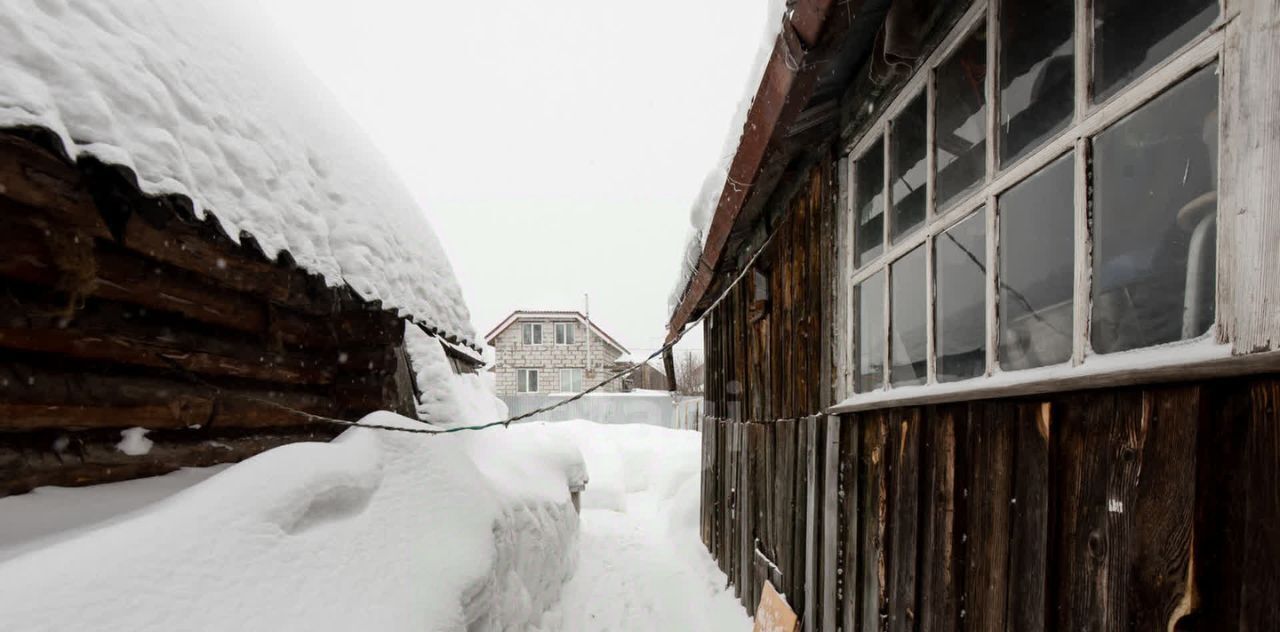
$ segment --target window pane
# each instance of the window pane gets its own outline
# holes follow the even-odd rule
[[[986,62],[986,28],[980,28],[946,61],[936,70],[935,138],[936,170],[935,187],[938,208],[942,208],[981,181],[985,175],[986,155],[986,113],[985,90]]]
[[[1000,95],[1000,151],[1002,164],[1007,164],[1027,154],[1068,124],[1074,112],[1074,61],[1073,44],[1074,4],[1072,0],[1003,0],[1001,4],[999,81]]]
[[[891,358],[892,368],[890,382],[895,385],[923,384],[927,377],[927,352],[926,329],[927,316],[926,293],[926,257],[924,245],[917,247],[891,265]]]
[[[1094,141],[1094,271],[1091,337],[1094,350],[1103,353],[1159,344],[1198,336],[1207,330],[1214,320],[1217,122],[1218,81],[1213,66],[1203,69],[1098,135]]]
[[[857,217],[856,237],[857,241],[856,256],[856,265],[861,265],[879,255],[883,249],[884,173],[883,138],[874,144],[861,158],[856,161],[854,170]]]
[[[1094,76],[1095,100],[1102,101],[1206,30],[1218,16],[1218,0],[1163,0],[1155,11],[1150,2],[1137,0],[1094,0]]]
[[[575,327],[573,323],[565,323],[565,344],[575,344]]]
[[[1000,233],[999,321],[1000,325],[999,358],[1002,368],[1012,370],[1055,364],[1069,360],[1072,350],[1074,253],[1073,189],[1074,153],[1068,153],[1001,195],[998,204]]]
[[[532,327],[528,324],[524,324],[522,327],[522,344],[532,344]]]
[[[538,379],[538,372],[535,370],[529,372],[529,392],[536,392],[539,390]]]
[[[937,357],[936,377],[939,382],[953,381],[982,375],[985,371],[986,355],[986,300],[986,253],[985,212],[981,208],[975,213],[936,238],[936,307],[938,320],[935,333]]]
[[[926,210],[926,182],[927,106],[925,96],[922,92],[910,102],[893,122],[890,139],[892,156],[892,184],[893,208],[892,234],[895,241],[901,236],[907,234],[923,222]]]
[[[857,355],[858,377],[856,391],[867,392],[882,386],[884,377],[884,280],[885,274],[882,269],[861,283],[856,294],[857,299],[858,329],[857,335],[858,345]]]

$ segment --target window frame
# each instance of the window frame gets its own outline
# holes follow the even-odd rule
[[[1223,67],[1226,13],[1220,1],[1218,16],[1210,27],[1104,100],[1093,102],[1093,41],[1092,0],[1074,0],[1074,114],[1068,127],[1019,159],[1001,166],[999,159],[999,0],[978,0],[969,8],[899,90],[844,147],[839,164],[842,170],[839,214],[846,219],[839,246],[847,251],[841,275],[850,300],[859,285],[882,270],[886,272],[883,322],[891,323],[890,265],[923,244],[926,256],[927,309],[926,326],[927,374],[925,384],[895,387],[915,391],[944,385],[948,391],[991,388],[985,381],[1002,373],[1026,373],[1022,371],[1002,371],[998,363],[999,195],[1074,150],[1073,340],[1070,361],[1047,368],[1078,367],[1099,356],[1091,349],[1089,325],[1092,284],[1092,228],[1089,221],[1088,175],[1092,138],[1204,67],[1216,63]],[[937,382],[935,237],[979,212],[986,216],[986,362],[983,374],[962,381]],[[889,191],[894,120],[922,92],[926,98],[927,122],[925,221],[894,242],[891,212],[886,205],[880,254],[860,264],[857,260],[856,163],[883,139],[885,191]],[[984,80],[986,119],[985,174],[974,186],[939,209],[936,197],[936,71],[979,29],[986,29],[987,65]],[[878,388],[859,392],[853,379],[844,386],[852,401],[887,400],[892,387],[887,369]],[[1164,345],[1185,347],[1219,335],[1223,281],[1219,278],[1214,323],[1205,336]],[[858,331],[857,309],[845,309],[843,331],[851,335]],[[850,338],[842,361],[856,368],[857,338]],[[1219,112],[1228,103],[1219,71]],[[890,366],[891,338],[886,334],[883,365]],[[1105,355],[1109,356],[1148,351],[1150,347]],[[853,410],[846,403],[836,407],[835,412]],[[1219,174],[1215,190],[1222,191],[1223,177]],[[1218,159],[1221,164],[1225,144],[1220,142]]]
[[[554,335],[554,344],[564,346],[576,344],[576,334],[575,336],[576,325],[576,321],[557,321],[553,323]],[[564,337],[560,334],[564,332]],[[562,342],[562,338],[566,341]]]
[[[538,393],[541,385],[540,382],[539,369],[533,368],[516,368],[517,376],[517,393],[522,394]],[[528,387],[528,376],[533,375],[533,384],[534,388],[531,391]]]
[[[525,345],[539,345],[544,344],[544,323],[540,322],[523,322],[521,330],[521,343]],[[526,336],[530,342],[525,342],[526,337],[525,333],[534,331],[536,327],[537,333],[536,342],[533,335]]]
[[[585,378],[585,372],[583,368],[577,367],[565,367],[559,369],[559,378],[560,382],[559,387],[561,392],[577,392],[582,389]],[[578,374],[578,385],[575,387],[567,387],[565,377],[567,373],[571,373],[576,371]]]

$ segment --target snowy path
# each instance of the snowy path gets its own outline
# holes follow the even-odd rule
[[[750,630],[751,624],[740,604],[715,581],[725,579],[715,569],[705,552],[678,545],[664,527],[665,518],[651,499],[641,498],[644,494],[631,494],[629,498],[629,511],[624,513],[603,509],[585,509],[581,516],[579,570],[566,586],[561,603],[543,622],[565,632],[665,630]]]
[[[597,486],[593,496],[584,496],[584,507],[581,513],[577,572],[565,586],[559,603],[543,616],[542,629],[569,632],[676,630],[707,631],[748,631],[752,624],[744,609],[724,587],[726,579],[700,542],[698,534],[698,446],[694,432],[686,436],[651,428],[652,438],[610,436],[619,429],[605,427],[603,432],[582,433],[595,439],[581,446],[591,475],[588,491]]]

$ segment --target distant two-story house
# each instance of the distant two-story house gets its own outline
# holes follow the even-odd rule
[[[486,336],[486,342],[495,348],[495,376],[497,395],[502,396],[529,393],[551,393],[576,392],[605,380],[611,375],[619,357],[630,353],[627,349],[576,311],[531,311],[519,310],[514,312]],[[622,379],[604,386],[601,391],[616,392],[623,390]]]

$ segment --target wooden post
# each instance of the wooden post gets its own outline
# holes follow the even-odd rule
[[[1280,349],[1280,276],[1275,273],[1280,267],[1280,180],[1275,177],[1280,171],[1280,70],[1280,4],[1272,0],[1232,0],[1226,3],[1226,15],[1239,12],[1226,26],[1226,41],[1221,63],[1222,81],[1221,91],[1218,256],[1218,304],[1219,340],[1233,340],[1235,354]]]
[[[840,441],[840,419],[837,415],[826,416],[826,431],[824,468],[822,539],[821,547],[822,557],[821,570],[823,577],[821,584],[822,590],[822,631],[833,632],[836,628],[836,601],[837,559],[838,473]]]

